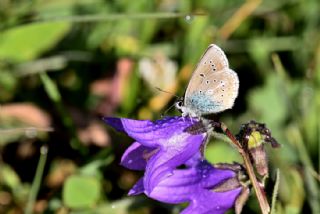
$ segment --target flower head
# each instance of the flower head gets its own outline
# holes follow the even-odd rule
[[[171,175],[173,170],[177,167],[183,164],[192,157],[200,150],[200,146],[207,140],[207,132],[201,132],[189,131],[191,127],[198,125],[199,121],[180,117],[168,117],[153,122],[148,120],[136,120],[121,118],[104,118],[104,121],[119,131],[123,131],[136,140],[126,151],[122,158],[121,165],[134,170],[146,170],[143,181],[146,193],[150,194],[156,185],[164,178]]]
[[[237,174],[233,170],[227,169],[216,169],[203,158],[200,152],[200,148],[207,141],[208,133],[205,127],[197,120],[179,117],[169,117],[154,122],[150,121],[143,121],[120,118],[104,118],[104,121],[118,130],[126,133],[136,140],[125,152],[121,160],[121,165],[133,170],[145,170],[145,174],[134,186],[130,191],[128,195],[135,195],[144,193],[149,197],[162,202],[176,204],[190,202],[189,206],[181,213],[223,213],[234,205],[236,199],[241,191],[241,187],[239,183],[231,188],[222,190],[217,188],[231,179],[235,179]],[[178,169],[179,166],[184,166],[184,169]]]
[[[198,159],[196,165],[183,169],[177,169],[173,171],[172,175],[163,179],[148,196],[159,201],[167,203],[176,204],[188,202],[190,203],[188,207],[182,211],[183,214],[200,213],[216,213],[214,214],[224,213],[229,209],[234,206],[236,200],[242,190],[240,183],[236,183],[233,187],[224,191],[216,190],[217,187],[222,186],[227,182],[235,178],[236,174],[234,171],[225,169],[216,169],[206,161]],[[144,192],[143,180],[141,178],[130,191],[128,195],[136,195]]]

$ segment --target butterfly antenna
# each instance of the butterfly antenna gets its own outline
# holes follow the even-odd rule
[[[166,91],[158,87],[155,87],[156,89],[160,91],[165,93],[170,94],[175,97],[179,99],[180,99],[180,97],[168,91]]]
[[[173,104],[168,108],[164,111],[165,112],[161,114],[161,118],[162,117],[166,116],[167,112],[175,106],[175,103]]]
[[[181,97],[178,96],[170,92],[164,90],[158,87],[155,87],[156,89],[162,92],[167,93],[175,97],[179,100],[181,100]],[[165,112],[161,114],[161,117],[164,117],[167,113],[167,112],[173,108],[176,104],[176,102],[173,104],[168,108],[164,111]]]

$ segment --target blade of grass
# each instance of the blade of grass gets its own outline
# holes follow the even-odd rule
[[[317,183],[316,177],[312,175],[311,171],[314,171],[313,168],[312,162],[309,156],[306,148],[303,143],[303,138],[301,133],[300,130],[297,125],[293,125],[295,126],[290,127],[290,132],[291,138],[289,139],[293,144],[296,148],[299,158],[304,166],[303,171],[304,177],[303,181],[304,180],[306,187],[306,191],[309,196],[308,201],[312,210],[312,213],[320,213],[319,200],[319,186]]]
[[[271,214],[275,214],[276,212],[275,208],[276,204],[276,202],[278,194],[280,182],[280,171],[278,168],[276,171],[276,181],[275,183],[273,192],[272,197],[271,212]]]
[[[64,106],[61,100],[61,95],[56,84],[53,80],[52,81],[45,71],[39,74],[42,82],[44,86],[46,92],[48,96],[53,102],[60,115],[64,125],[67,129],[69,131],[71,138],[72,136],[71,142],[71,146],[84,154],[89,151],[80,143],[80,142],[77,136],[75,126],[71,118]]]
[[[36,172],[31,188],[27,203],[25,211],[25,214],[32,214],[33,212],[33,208],[39,191],[41,182],[42,180],[44,169],[46,163],[48,151],[48,147],[44,145],[44,146],[41,147],[40,152],[40,156]]]
[[[233,32],[238,28],[245,19],[249,17],[256,8],[260,5],[262,1],[260,0],[247,0],[233,15],[220,29],[219,32],[222,38],[226,40],[227,39],[228,39]]]
[[[60,103],[61,101],[61,96],[56,85],[49,77],[46,73],[40,73],[40,77],[43,84],[48,95],[50,99],[56,103]]]
[[[201,13],[190,13],[192,14],[186,13],[164,12],[162,13],[148,13],[126,14],[111,14],[106,15],[104,14],[94,15],[90,15],[68,16],[52,17],[42,18],[40,17],[32,19],[31,22],[62,22],[60,21],[66,22],[64,21],[71,22],[91,22],[108,21],[112,21],[124,19],[129,19],[127,20],[134,19],[168,19],[186,17],[186,18],[196,16],[202,16],[207,14]]]
[[[287,109],[289,109],[292,116],[296,122],[290,127],[290,139],[288,139],[296,148],[299,158],[304,166],[304,173],[305,177],[304,180],[307,187],[307,192],[309,195],[308,199],[313,213],[320,213],[319,200],[319,189],[317,183],[316,178],[312,176],[311,171],[315,171],[313,166],[312,161],[309,156],[306,146],[305,147],[303,136],[299,126],[301,120],[300,115],[298,110],[294,104],[294,102],[289,95],[288,90],[288,78],[286,72],[278,55],[273,53],[272,58],[273,64],[281,82],[280,87],[281,85],[281,90],[286,101],[288,106]]]

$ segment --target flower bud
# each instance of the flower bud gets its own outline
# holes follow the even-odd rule
[[[277,143],[277,141],[271,136],[271,132],[264,124],[258,123],[254,121],[250,121],[250,122],[243,125],[237,137],[243,146],[248,152],[252,162],[256,170],[259,175],[264,177],[268,176],[268,164],[267,155],[264,146],[265,143],[270,143],[273,148],[279,147],[281,145]]]

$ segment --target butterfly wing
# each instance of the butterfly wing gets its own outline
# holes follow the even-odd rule
[[[205,78],[205,77],[213,72],[221,70],[229,67],[229,64],[227,59],[223,51],[217,46],[213,44],[211,44],[207,49],[201,58],[194,72],[193,73],[188,85],[185,95],[186,96],[197,90],[197,86],[202,83],[203,78]]]
[[[237,74],[233,70],[229,69],[228,61],[223,51],[217,45],[210,45],[200,60],[191,78],[186,91],[184,101],[184,105],[187,110],[193,114],[200,116],[206,114],[221,112],[226,109],[232,108],[234,101],[238,94],[239,82]]]

